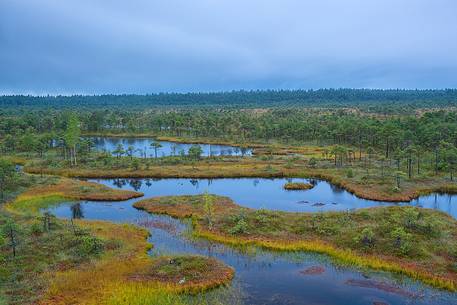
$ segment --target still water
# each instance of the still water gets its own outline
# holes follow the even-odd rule
[[[90,180],[112,187],[143,192],[147,197],[174,195],[189,195],[200,194],[206,191],[210,193],[229,197],[239,205],[251,208],[299,212],[344,211],[368,207],[394,205],[399,204],[361,199],[343,189],[325,181],[311,179],[289,178],[276,178],[272,179],[258,178],[197,179],[182,178],[178,179],[172,179],[112,179]],[[400,203],[400,205],[409,205],[440,210],[457,218],[457,195],[437,194],[423,196],[410,202]],[[283,187],[286,182],[307,182],[315,185],[312,189],[305,191],[286,191]]]
[[[81,202],[82,216],[87,219],[106,220],[121,223],[132,223],[148,228],[151,232],[150,242],[154,244],[151,255],[175,253],[198,254],[216,257],[236,269],[236,275],[232,285],[234,291],[225,296],[230,304],[235,304],[235,300],[242,304],[251,305],[288,305],[311,304],[327,305],[420,304],[457,305],[457,295],[428,287],[402,276],[380,272],[364,271],[353,268],[339,267],[324,255],[305,253],[281,253],[258,249],[242,250],[203,240],[195,240],[188,237],[191,229],[188,223],[165,216],[153,215],[133,208],[132,204],[139,199],[133,199],[123,202]],[[229,196],[239,204],[250,207],[292,211],[314,211],[319,210],[357,208],[374,205],[374,202],[358,199],[350,194],[323,181],[317,181],[314,189],[305,192],[295,191],[285,191],[281,188],[287,179],[217,179],[213,180],[201,179],[194,180],[184,179],[134,180],[116,179],[114,180],[92,180],[116,188],[140,190],[145,193],[145,198],[162,195],[197,194],[207,190],[212,193]],[[446,205],[455,198],[442,195],[422,197],[416,204],[433,206],[436,201],[436,208],[453,210]],[[56,216],[68,218],[72,216],[71,208],[72,202],[50,209]],[[325,205],[312,206],[318,202]],[[302,181],[306,179],[291,179],[295,181]]]
[[[133,156],[142,157],[146,154],[147,157],[155,157],[156,153],[155,148],[151,147],[151,143],[156,142],[160,143],[161,147],[157,149],[157,157],[187,154],[192,144],[181,143],[166,141],[156,141],[151,138],[129,138],[107,137],[91,137],[94,143],[95,150],[111,152],[115,151],[118,145],[122,143],[124,150],[131,146],[134,148]],[[250,149],[226,145],[206,144],[198,144],[203,150],[202,156],[247,156],[252,155],[252,150]]]

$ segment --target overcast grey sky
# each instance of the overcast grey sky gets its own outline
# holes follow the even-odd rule
[[[146,93],[170,91],[207,91],[241,89],[350,87],[381,88],[434,88],[457,87],[457,0],[449,0],[248,0],[0,0],[0,94],[23,93],[39,94],[104,93]]]

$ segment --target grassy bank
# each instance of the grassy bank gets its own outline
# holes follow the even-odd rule
[[[143,194],[139,192],[112,189],[108,187],[95,183],[77,180],[63,178],[47,177],[47,179],[42,181],[42,184],[31,188],[19,195],[16,199],[5,206],[9,211],[19,211],[23,213],[29,213],[36,214],[40,209],[66,201],[77,200],[108,201],[120,201],[143,196]]]
[[[457,291],[457,267],[455,263],[457,256],[457,222],[446,214],[431,210],[408,207],[383,207],[359,210],[354,212],[333,212],[318,214],[280,212],[263,210],[253,210],[240,207],[224,196],[200,196],[182,196],[160,197],[135,202],[135,207],[154,213],[161,213],[180,218],[192,217],[196,235],[220,242],[236,245],[255,245],[275,250],[294,251],[311,251],[328,254],[342,263],[400,273],[422,281],[433,286],[453,291]]]

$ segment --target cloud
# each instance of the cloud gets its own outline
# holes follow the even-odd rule
[[[454,38],[457,34],[457,2],[450,0],[385,0],[374,1],[352,0],[280,1],[242,0],[196,0],[192,1],[178,0],[158,1],[136,0],[126,1],[90,0],[5,0],[0,5],[0,93],[142,93],[172,91],[200,91],[269,88],[374,87],[438,88],[457,87],[457,42]]]

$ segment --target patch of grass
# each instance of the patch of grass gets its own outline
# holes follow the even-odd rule
[[[289,182],[285,184],[284,187],[285,190],[308,190],[314,187],[312,184],[308,183],[293,182]]]
[[[210,258],[199,256],[163,256],[153,260],[152,264],[145,269],[138,273],[130,275],[130,279],[141,282],[149,281],[156,282],[173,287],[175,290],[193,293],[201,292],[230,282],[234,274],[234,270],[226,266],[214,258]]]
[[[263,210],[255,210],[239,207],[228,198],[216,196],[213,201],[215,210],[212,227],[209,228],[205,219],[204,200],[202,195],[196,196],[175,196],[146,199],[135,203],[135,207],[154,213],[163,213],[177,218],[192,217],[196,235],[232,245],[256,245],[275,250],[292,251],[312,251],[327,254],[343,263],[401,273],[437,287],[455,291],[457,287],[457,274],[454,268],[457,251],[457,221],[442,212],[412,207],[382,207],[363,209],[352,212],[332,212],[316,214],[306,213],[293,213]]]
[[[174,291],[166,286],[158,284],[144,283],[128,283],[120,282],[118,283],[112,283],[110,287],[108,287],[110,294],[107,298],[106,302],[99,304],[120,305],[148,305],[152,304],[169,305],[187,305],[191,303],[183,296],[174,292]]]

